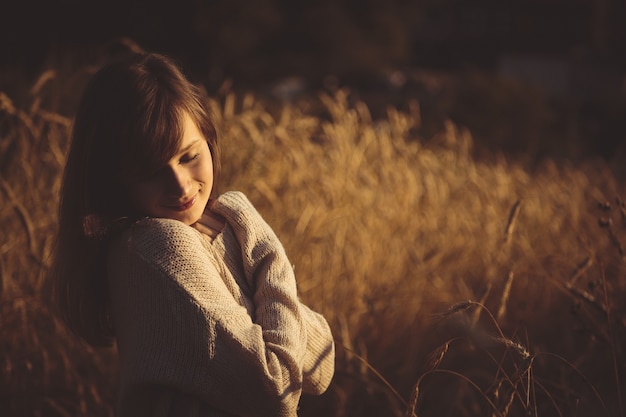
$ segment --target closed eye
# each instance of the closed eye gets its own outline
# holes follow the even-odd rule
[[[181,157],[180,163],[189,163],[198,160],[200,156],[200,153],[194,153],[196,154],[186,155],[182,158]]]

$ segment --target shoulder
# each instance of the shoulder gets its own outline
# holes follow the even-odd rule
[[[213,205],[217,210],[221,207],[228,209],[242,210],[243,209],[254,209],[253,205],[248,198],[243,192],[237,191],[229,191],[222,194],[217,198],[213,204]]]
[[[260,214],[245,194],[239,191],[228,191],[219,196],[210,206],[210,210],[224,217],[231,226],[236,225],[242,225],[263,222]]]
[[[123,287],[147,285],[154,286],[161,283],[157,288],[166,289],[172,284],[188,293],[196,293],[198,285],[207,285],[201,277],[215,276],[219,274],[214,256],[209,244],[199,231],[176,220],[151,218],[146,218],[135,223],[126,230],[109,248],[107,264],[111,281]]]
[[[180,241],[185,241],[189,240],[194,241],[201,239],[201,234],[195,229],[177,220],[162,218],[144,218],[133,224],[129,229],[130,235],[135,242],[144,244],[155,243],[161,243],[165,245],[175,244]]]
[[[141,257],[155,260],[164,259],[169,259],[180,256],[191,256],[203,250],[205,243],[200,232],[193,228],[177,220],[161,218],[145,218],[139,220],[130,226],[114,243],[114,247],[124,247],[127,252],[133,253]]]
[[[251,202],[245,194],[239,191],[228,191],[218,197],[210,206],[210,210],[222,216],[230,226],[237,230],[241,229],[250,231],[253,230],[261,231],[269,227],[263,218],[261,214]]]

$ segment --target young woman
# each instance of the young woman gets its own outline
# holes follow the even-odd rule
[[[120,360],[119,416],[295,416],[301,393],[321,394],[327,389],[334,373],[334,343],[326,319],[299,302],[293,269],[277,236],[241,192],[227,192],[213,199],[213,184],[219,169],[217,134],[200,93],[169,58],[158,54],[141,53],[105,66],[95,75],[87,87],[75,119],[61,197],[60,226],[53,267],[57,302],[69,329],[92,345],[105,345],[116,341]]]

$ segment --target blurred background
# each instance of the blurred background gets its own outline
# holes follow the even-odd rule
[[[145,48],[169,53],[184,64],[186,71],[213,93],[227,82],[235,89],[255,92],[283,101],[329,88],[350,87],[369,105],[374,115],[383,114],[389,105],[402,107],[411,99],[419,100],[424,117],[423,129],[437,131],[446,118],[469,128],[483,152],[500,151],[533,161],[545,156],[579,160],[594,155],[609,158],[624,152],[626,99],[626,5],[622,0],[295,0],[193,0],[140,2],[123,0],[97,1],[58,0],[54,1],[23,0],[3,4],[0,16],[0,89],[9,93],[31,83],[46,67],[88,62],[118,38],[130,39]]]

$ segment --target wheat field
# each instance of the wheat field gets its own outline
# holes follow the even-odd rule
[[[245,191],[280,237],[296,270],[301,299],[327,317],[337,342],[336,375],[327,393],[319,397],[303,397],[300,416],[622,416],[626,407],[626,255],[626,185],[604,160],[592,159],[577,164],[544,160],[531,169],[502,156],[479,160],[474,158],[472,133],[448,121],[435,136],[422,137],[420,105],[414,100],[405,112],[389,106],[385,117],[373,119],[367,106],[345,89],[317,93],[306,100],[271,107],[253,93],[222,92],[209,100],[222,140],[223,171],[217,187]],[[0,92],[0,347],[0,416],[113,416],[117,367],[115,349],[92,349],[69,337],[50,307],[49,284],[45,279],[56,226],[56,209],[72,114],[57,103],[75,100],[76,90],[59,87],[58,72],[45,72],[22,98]]]

